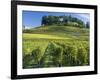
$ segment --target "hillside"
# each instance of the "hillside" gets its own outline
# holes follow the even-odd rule
[[[45,38],[48,36],[49,39],[51,36],[51,39],[55,37],[55,38],[59,37],[60,39],[60,37],[64,39],[67,38],[78,39],[82,38],[81,39],[85,38],[83,39],[88,40],[89,34],[89,29],[87,28],[81,28],[69,26],[41,26],[43,27],[38,27],[28,30],[30,29],[27,29],[22,32],[27,33],[29,33],[25,35],[28,35],[30,32],[32,36],[32,33],[34,38],[35,36],[34,36],[36,33],[36,36],[39,36],[42,38],[42,37]]]

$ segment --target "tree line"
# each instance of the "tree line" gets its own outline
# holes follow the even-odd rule
[[[70,26],[83,27],[89,28],[89,22],[86,23],[86,24],[81,20],[75,17],[70,16],[72,15],[67,16],[63,15],[64,16],[57,16],[50,15],[46,16],[43,16],[42,18],[41,25],[43,26],[48,25],[52,25],[65,26]]]

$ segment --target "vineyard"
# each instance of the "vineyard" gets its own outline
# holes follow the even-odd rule
[[[70,26],[49,26],[50,27],[46,26],[42,27],[39,27],[28,30],[24,30],[23,33],[23,68],[37,68],[54,67],[77,66],[84,66],[89,65],[89,29],[83,28],[74,27]]]

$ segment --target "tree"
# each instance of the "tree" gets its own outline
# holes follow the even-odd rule
[[[54,21],[52,20],[54,20],[54,16],[50,15],[49,15],[47,19],[47,24],[49,25],[53,25]]]
[[[41,25],[43,25],[43,26],[47,24],[47,19],[46,21],[47,17],[48,16],[43,16],[42,19]]]
[[[86,28],[89,28],[90,27],[90,23],[88,21],[86,24]]]

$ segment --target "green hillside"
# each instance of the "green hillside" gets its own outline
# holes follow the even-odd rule
[[[44,26],[40,27],[34,28],[30,30],[25,30],[24,33],[29,33],[34,34],[32,33],[36,34],[40,34],[37,36],[42,35],[43,35],[43,34],[51,36],[51,35],[54,36],[52,35],[59,37],[68,38],[81,39],[79,38],[83,39],[81,38],[88,39],[89,33],[89,29],[87,28],[82,28],[67,26]],[[44,38],[45,38],[45,37],[44,36]]]
[[[42,26],[30,29],[23,30],[23,68],[35,68],[52,67],[75,66],[80,66],[89,65],[89,28],[83,28],[68,26],[59,26],[54,25],[50,26]]]

